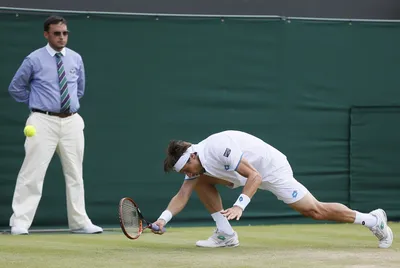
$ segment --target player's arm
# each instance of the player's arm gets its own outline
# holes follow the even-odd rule
[[[14,76],[9,86],[8,90],[11,96],[18,102],[20,102],[28,104],[29,100],[29,93],[28,86],[33,72],[33,68],[30,58],[26,57]]]
[[[176,195],[172,198],[166,210],[162,213],[158,219],[154,224],[158,225],[161,231],[165,225],[170,221],[172,217],[178,214],[186,205],[191,195],[196,184],[198,179],[194,178],[196,179],[186,179],[183,183],[180,189]],[[162,234],[162,232],[158,232],[152,231],[155,233]]]
[[[180,212],[186,205],[190,197],[197,182],[197,179],[188,179],[183,182],[183,183],[180,189],[176,195],[172,198],[167,208],[167,210],[171,212],[172,216],[174,216]]]
[[[262,178],[258,171],[244,158],[242,158],[236,170],[240,175],[247,178],[247,180],[245,184],[243,189],[242,194],[247,196],[250,200],[251,199],[258,189],[262,182]]]
[[[243,189],[242,193],[237,200],[233,206],[233,207],[223,211],[222,213],[228,220],[235,219],[239,220],[244,210],[249,203],[251,199],[256,192],[262,182],[262,178],[258,171],[245,159],[241,157],[241,159],[235,170],[237,172],[242,176],[247,178],[246,182]]]

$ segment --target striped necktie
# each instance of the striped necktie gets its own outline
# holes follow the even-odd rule
[[[59,51],[56,55],[57,69],[58,73],[60,90],[61,100],[61,112],[69,112],[70,106],[70,97],[68,91],[68,85],[64,67],[61,57],[62,55]]]

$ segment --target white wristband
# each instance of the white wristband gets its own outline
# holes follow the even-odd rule
[[[251,200],[247,195],[243,194],[241,194],[235,203],[234,206],[238,206],[239,207],[243,209],[241,210],[244,210],[248,204],[249,204]]]
[[[167,223],[171,220],[173,215],[172,214],[169,210],[164,210],[166,211],[163,211],[161,215],[160,215],[158,219],[162,219],[163,220]]]

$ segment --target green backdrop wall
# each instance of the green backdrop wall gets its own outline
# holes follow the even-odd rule
[[[130,196],[137,201],[148,218],[155,219],[181,185],[183,177],[177,174],[163,174],[164,151],[169,140],[177,138],[197,142],[212,133],[228,129],[244,130],[258,136],[279,149],[288,156],[297,178],[322,201],[341,202],[355,209],[367,212],[381,206],[386,209],[390,220],[400,220],[400,168],[398,164],[400,128],[400,81],[398,77],[398,63],[400,59],[400,24],[385,22],[358,22],[236,18],[194,18],[178,17],[81,15],[67,14],[70,32],[69,47],[80,53],[84,59],[87,75],[87,87],[80,112],[85,120],[86,149],[84,165],[87,211],[93,222],[102,225],[117,225],[117,204],[121,197]],[[11,212],[11,204],[16,178],[24,157],[22,129],[29,112],[27,107],[14,101],[7,92],[8,85],[24,57],[34,50],[45,45],[42,24],[48,14],[4,14],[0,15],[0,128],[0,226],[7,226]],[[65,189],[59,158],[55,156],[46,175],[42,199],[33,226],[66,226]],[[246,211],[242,223],[262,223],[301,222],[303,218],[280,202],[271,193],[259,191]],[[186,209],[170,224],[212,224],[212,220],[194,194]],[[221,189],[225,207],[233,204],[241,190]]]

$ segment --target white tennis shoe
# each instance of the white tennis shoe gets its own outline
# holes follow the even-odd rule
[[[375,236],[379,239],[379,247],[382,248],[389,248],[391,245],[393,241],[393,233],[391,229],[387,224],[387,216],[384,210],[380,209],[376,209],[376,210],[370,212],[370,214],[375,216],[377,219],[377,223],[374,227],[370,228],[370,229]]]
[[[219,229],[216,229],[211,237],[210,237],[206,240],[200,240],[196,242],[196,246],[201,247],[213,248],[222,247],[235,247],[239,246],[239,242],[237,233],[235,232],[231,235],[226,234],[223,232],[217,230]]]

